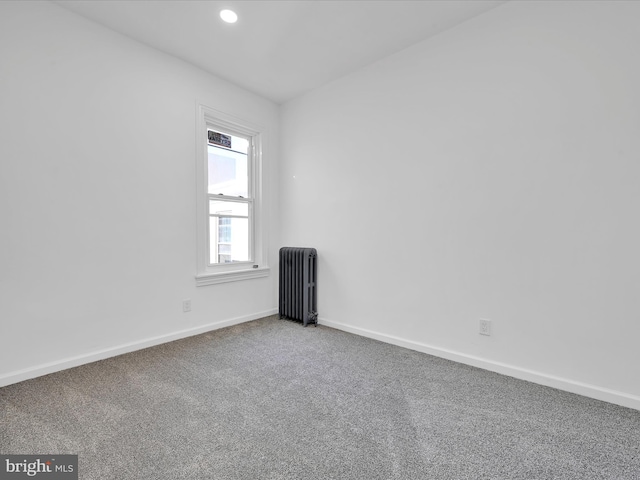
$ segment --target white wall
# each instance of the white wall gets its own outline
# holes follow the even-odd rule
[[[196,288],[195,143],[196,99],[215,109],[266,127],[269,145],[265,155],[267,178],[267,211],[270,218],[272,264],[277,264],[277,181],[278,129],[278,106],[169,56],[149,48],[47,2],[0,2],[0,353],[0,385],[86,361],[222,325],[273,313],[276,306],[277,271],[267,278]],[[182,299],[192,299],[192,313],[182,314]]]
[[[638,221],[640,198],[640,59],[638,55],[640,2],[568,2],[512,2],[284,105],[282,116],[281,223],[283,244],[317,247],[319,251],[319,314],[323,323],[498,371],[640,409],[640,227]],[[493,336],[485,337],[478,334],[478,318],[493,320]]]

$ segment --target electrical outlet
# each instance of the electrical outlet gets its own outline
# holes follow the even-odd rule
[[[480,319],[479,322],[479,333],[482,335],[490,336],[491,334],[491,320],[485,319]]]
[[[185,300],[183,300],[182,304],[183,308],[183,312],[190,312],[191,310],[191,300],[189,299]]]

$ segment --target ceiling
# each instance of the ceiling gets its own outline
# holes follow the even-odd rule
[[[502,4],[507,0],[377,0],[333,1],[329,0],[299,1],[211,1],[159,0],[135,1],[113,0],[55,0],[58,5],[159,50],[175,56],[277,103],[282,103],[485,12]],[[219,19],[219,10],[230,8],[237,12],[239,19],[236,24],[226,24]]]

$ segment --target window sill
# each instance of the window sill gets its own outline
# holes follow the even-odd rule
[[[262,267],[260,268],[252,268],[248,269],[214,273],[204,273],[196,275],[196,285],[197,287],[223,283],[265,277],[270,274],[270,267]]]

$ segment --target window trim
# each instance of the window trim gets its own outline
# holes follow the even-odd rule
[[[216,110],[198,102],[197,104],[196,141],[197,218],[196,225],[197,261],[196,286],[202,286],[269,276],[270,271],[267,254],[268,250],[266,230],[263,173],[264,152],[266,140],[265,129],[257,125]],[[253,249],[253,262],[209,265],[209,201],[207,167],[208,163],[207,129],[211,128],[250,138],[249,146],[251,150],[249,187],[253,195],[252,207],[253,223],[250,229],[252,233],[249,241]]]

